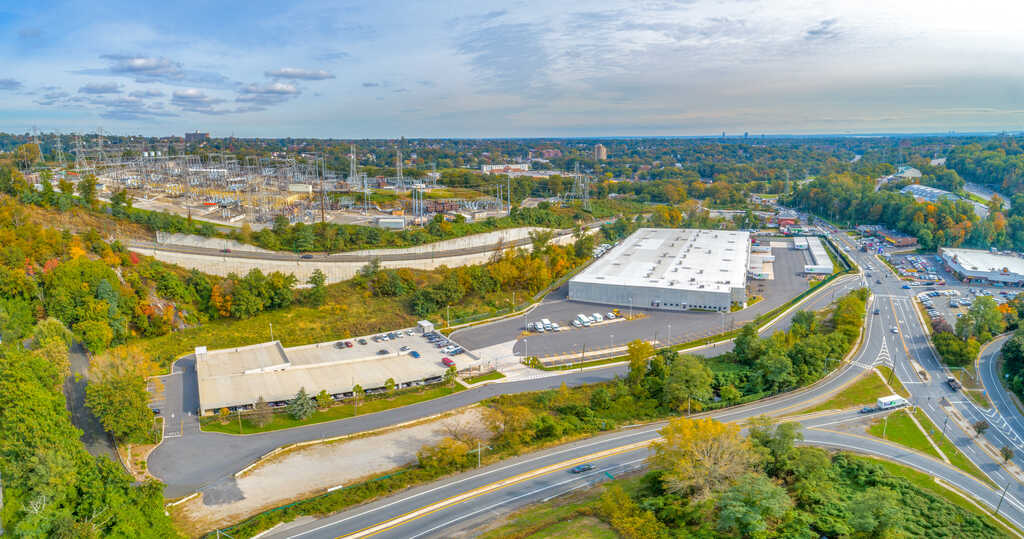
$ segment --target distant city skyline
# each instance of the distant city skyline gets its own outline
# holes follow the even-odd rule
[[[197,2],[145,3],[115,1],[100,3],[49,2],[8,5],[0,18],[0,131],[23,133],[36,126],[42,131],[91,132],[100,127],[111,133],[163,136],[199,130],[214,137],[427,138],[580,137],[734,135],[979,132],[1021,131],[1024,123],[1024,36],[1017,27],[1024,8],[1019,2],[983,1],[937,6],[932,2],[755,1],[626,2],[598,1],[582,3],[500,2],[250,2],[241,7]]]

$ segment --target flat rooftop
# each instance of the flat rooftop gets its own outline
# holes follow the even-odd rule
[[[955,256],[957,264],[969,271],[1004,273],[1002,269],[1007,269],[1010,274],[1024,275],[1024,259],[1018,256],[995,253],[989,251],[981,250],[950,248],[943,248],[942,252],[951,258]]]
[[[200,352],[196,364],[200,403],[203,410],[250,404],[262,397],[268,402],[291,399],[302,388],[312,395],[324,389],[333,394],[350,392],[356,383],[365,389],[382,388],[390,377],[399,385],[442,376],[447,368],[440,359],[450,357],[460,371],[476,363],[468,354],[448,355],[417,333],[394,340],[375,342],[366,337],[367,345],[358,344],[359,337],[284,349],[277,341],[235,348]],[[351,341],[354,347],[338,348],[336,343]],[[421,356],[416,359],[409,354],[414,350]]]
[[[636,231],[574,278],[571,281],[598,284],[723,292],[746,286],[750,239],[749,232],[690,229],[665,229],[643,228]]]

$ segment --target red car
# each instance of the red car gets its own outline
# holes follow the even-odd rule
[[[450,367],[455,365],[454,361],[447,357],[443,357],[442,359],[442,363],[446,366]]]

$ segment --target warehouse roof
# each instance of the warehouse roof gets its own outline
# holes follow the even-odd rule
[[[353,348],[337,348],[336,341],[284,349],[278,341],[236,348],[208,351],[201,347],[197,349],[196,368],[201,409],[208,410],[250,404],[262,397],[269,402],[291,399],[302,388],[313,395],[323,389],[333,394],[349,392],[356,383],[367,389],[384,387],[387,379],[392,378],[398,385],[442,376],[446,368],[440,360],[445,354],[417,335],[395,340],[358,345],[356,339],[345,339],[354,342]],[[464,354],[451,357],[460,369],[465,369],[473,360]],[[417,359],[399,349],[407,345],[422,356]]]
[[[1009,273],[1019,275],[1024,275],[1024,258],[1015,255],[1001,254],[983,250],[978,250],[951,248],[943,248],[942,251],[948,259],[955,259],[956,264],[968,271],[995,273]]]
[[[729,292],[734,288],[745,288],[750,244],[749,232],[688,229],[660,229],[644,228],[636,231],[572,280],[576,282],[628,286],[669,288],[681,290],[696,290],[716,292]]]

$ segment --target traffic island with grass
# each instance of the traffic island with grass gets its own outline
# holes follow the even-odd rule
[[[498,371],[491,371],[491,372],[472,377],[464,378],[463,381],[468,384],[474,384],[486,381],[490,381],[505,378],[505,375]]]
[[[873,436],[897,443],[933,457],[939,460],[943,460],[926,435],[911,418],[909,410],[901,409],[881,418],[874,420],[866,431]]]
[[[803,411],[803,413],[810,413],[828,410],[836,410],[859,406],[874,405],[878,398],[891,394],[881,377],[873,371],[867,371],[865,375],[839,393],[823,403]]]

